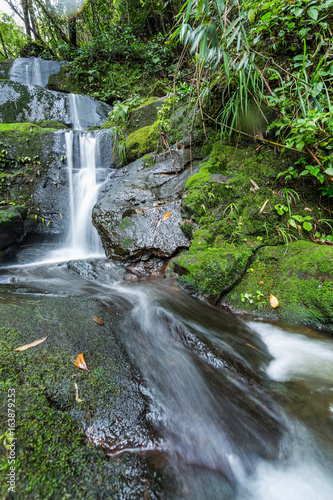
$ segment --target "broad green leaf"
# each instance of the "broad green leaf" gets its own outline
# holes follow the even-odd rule
[[[292,219],[289,219],[288,223],[293,227],[297,229],[297,224],[295,220],[291,218]]]
[[[326,169],[324,173],[328,175],[333,176],[333,167],[328,167],[330,168]]]
[[[311,17],[313,20],[317,20],[318,18],[318,10],[316,8],[312,7],[308,10],[308,14],[310,18]]]
[[[311,231],[313,228],[312,224],[309,222],[305,221],[303,224],[303,228],[307,231]]]

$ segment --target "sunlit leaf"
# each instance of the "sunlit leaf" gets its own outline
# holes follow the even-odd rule
[[[87,367],[83,354],[81,354],[83,353],[79,354],[75,362],[75,366],[79,367],[81,369],[88,371],[90,374],[90,370]]]
[[[163,221],[169,218],[170,218],[171,214],[171,212],[167,212],[163,217],[161,220]]]
[[[274,295],[270,294],[270,304],[273,308],[277,308],[279,306],[279,302],[277,298]]]

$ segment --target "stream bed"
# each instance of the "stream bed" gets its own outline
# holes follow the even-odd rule
[[[176,280],[151,277],[132,283],[123,280],[124,270],[122,266],[104,259],[51,263],[33,263],[32,254],[36,257],[38,248],[33,245],[22,250],[17,264],[1,268],[0,274],[0,299],[3,306],[38,310],[43,321],[35,327],[33,322],[26,326],[27,341],[33,340],[44,332],[50,336],[42,349],[52,348],[52,343],[70,345],[70,355],[83,353],[92,375],[103,367],[107,379],[108,371],[116,370],[116,379],[122,388],[114,411],[106,412],[107,401],[97,400],[93,415],[88,418],[74,401],[69,413],[84,433],[88,441],[103,448],[111,461],[120,460],[127,456],[138,456],[153,469],[160,479],[146,482],[145,498],[232,499],[288,499],[292,500],[331,499],[333,495],[333,437],[331,432],[333,417],[333,340],[330,334],[287,324],[273,324],[251,318],[243,320],[184,293],[178,286]],[[66,408],[63,392],[69,391],[64,381],[53,396],[57,404]],[[141,488],[130,492],[125,489],[116,498],[143,498]],[[105,321],[103,327],[88,322],[94,312]],[[51,250],[44,245],[38,249],[45,254]],[[18,324],[20,314],[15,313],[14,326]],[[86,391],[79,380],[79,390]]]

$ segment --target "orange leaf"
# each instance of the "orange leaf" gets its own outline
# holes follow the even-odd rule
[[[277,308],[279,304],[279,301],[278,300],[274,295],[270,294],[270,304],[273,308]]]
[[[21,347],[14,349],[16,351],[23,351],[35,346],[36,346],[45,341],[48,337],[45,337],[41,339],[33,342],[29,344],[21,346]]]
[[[79,354],[75,362],[75,366],[76,366],[80,368],[89,372],[90,374],[90,370],[87,367],[83,354]]]
[[[167,212],[163,217],[161,220],[163,221],[169,218],[170,218],[171,214],[171,212]]]
[[[264,283],[264,281],[260,281],[259,280],[258,285],[263,285]]]
[[[97,316],[93,316],[95,317],[92,317],[93,321],[94,321],[98,324],[102,326],[104,325],[103,321],[99,318]]]
[[[143,212],[137,209],[134,209],[134,211],[138,214],[143,215]]]

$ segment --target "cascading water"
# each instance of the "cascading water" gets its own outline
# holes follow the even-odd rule
[[[67,162],[69,185],[70,217],[71,222],[65,247],[62,251],[70,258],[84,258],[90,256],[105,256],[98,234],[91,221],[92,209],[97,200],[98,192],[101,185],[97,180],[98,173],[101,173],[100,177],[104,178],[107,171],[105,168],[97,168],[97,140],[96,133],[92,132],[78,132],[68,131],[66,135]],[[79,151],[79,162],[75,157],[75,138],[77,141],[77,148]]]
[[[37,85],[42,87],[46,87],[50,75],[53,74],[58,73],[61,67],[67,63],[49,60],[44,60],[40,58],[31,57],[29,58],[21,58],[15,59],[10,71],[10,80],[29,85]]]

